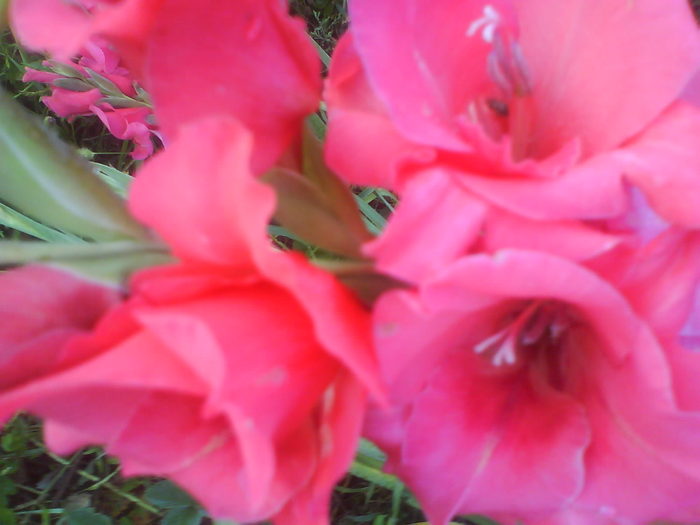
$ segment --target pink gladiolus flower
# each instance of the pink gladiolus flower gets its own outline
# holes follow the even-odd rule
[[[92,114],[91,109],[103,96],[101,92],[97,89],[93,89],[86,91],[74,91],[57,87],[52,89],[52,94],[41,98],[42,102],[53,112],[60,117],[72,119],[78,116]]]
[[[159,135],[148,121],[152,119],[152,111],[147,108],[113,108],[110,104],[92,105],[90,110],[100,118],[112,135],[123,140],[133,140],[135,147],[131,154],[134,159],[139,160],[147,158],[153,154],[154,150],[152,135]]]
[[[244,123],[253,133],[256,143],[252,162],[255,173],[262,173],[272,165],[299,133],[304,117],[317,109],[321,89],[320,61],[301,21],[288,15],[286,3],[279,0],[207,0],[203,2],[184,0],[138,0],[96,1],[89,11],[62,0],[11,0],[10,21],[19,40],[32,49],[45,50],[60,58],[74,54],[91,34],[97,34],[114,44],[134,75],[151,94],[158,109],[158,122],[166,140],[174,140],[181,125],[209,116],[229,115]],[[48,29],[62,24],[72,28],[70,38]]]
[[[513,249],[463,257],[425,281],[416,291],[392,291],[381,298],[376,308],[375,337],[381,367],[393,401],[391,411],[373,410],[367,424],[367,434],[389,452],[389,467],[410,485],[434,525],[445,525],[455,513],[483,513],[510,524],[522,519],[527,524],[639,525],[662,519],[695,522],[700,518],[700,443],[700,392],[696,382],[700,369],[700,265],[700,236],[670,229],[640,248],[624,244],[582,264],[543,252]]]
[[[598,219],[623,213],[626,203],[623,179],[640,187],[660,214],[677,225],[700,227],[700,163],[696,141],[700,128],[700,111],[686,102],[675,102],[700,64],[700,36],[686,0],[593,1],[512,0],[408,0],[404,2],[349,0],[351,27],[335,52],[326,93],[329,108],[328,159],[334,169],[352,183],[389,187],[409,201],[422,192],[416,178],[428,185],[443,185],[442,178],[450,181],[438,199],[453,201],[455,209],[474,210],[474,200],[533,221]],[[437,182],[424,182],[432,175],[442,179]],[[475,220],[462,211],[460,220]],[[411,213],[399,206],[396,215]],[[464,243],[475,242],[472,234]],[[415,250],[430,251],[429,245]]]
[[[5,415],[21,407],[45,418],[47,444],[61,454],[90,443],[100,443],[121,459],[124,473],[158,475],[173,479],[197,497],[214,516],[248,522],[272,518],[277,525],[327,524],[330,492],[353,458],[363,417],[367,389],[378,392],[376,366],[371,348],[369,315],[333,277],[307,263],[300,255],[275,250],[265,232],[276,201],[272,189],[256,181],[249,168],[253,139],[236,121],[214,118],[184,127],[167,149],[147,162],[133,185],[130,202],[134,214],[156,230],[171,247],[179,262],[175,265],[144,270],[133,278],[129,300],[102,321],[92,336],[77,342],[91,357],[71,367],[23,380],[0,395],[0,413]]]
[[[127,70],[120,65],[120,59],[107,43],[95,37],[86,43],[81,56],[77,61],[54,64],[50,61],[44,62],[44,66],[55,69],[65,74],[28,68],[22,80],[49,83],[52,91],[50,96],[42,97],[42,102],[60,117],[71,119],[77,116],[95,115],[100,119],[111,134],[122,140],[133,140],[136,146],[130,154],[135,160],[143,160],[154,153],[153,136],[160,138],[150,105],[141,99]],[[115,108],[113,104],[121,104],[129,106]],[[111,82],[112,86],[104,86],[105,80]],[[102,78],[96,79],[95,74]]]

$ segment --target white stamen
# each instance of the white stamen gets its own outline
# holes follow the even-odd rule
[[[496,29],[501,21],[500,13],[491,5],[486,5],[483,9],[483,16],[470,24],[466,32],[466,37],[472,37],[479,32],[481,32],[481,36],[484,41],[488,43],[492,43]]]
[[[477,354],[481,354],[487,351],[497,349],[491,357],[491,361],[494,366],[498,367],[504,364],[511,365],[516,362],[516,355],[515,340],[511,333],[511,326],[497,333],[490,336],[474,346],[473,351]]]
[[[492,362],[494,366],[498,367],[502,364],[513,365],[516,361],[516,354],[515,350],[513,337],[508,337],[499,348],[493,357]]]
[[[480,354],[494,346],[505,334],[506,330],[503,330],[485,339],[475,346],[473,350],[476,354]]]

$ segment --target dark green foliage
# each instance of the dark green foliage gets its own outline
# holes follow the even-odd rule
[[[301,16],[307,21],[309,32],[316,42],[321,45],[326,52],[330,53],[332,50],[338,37],[343,33],[347,25],[347,0],[291,0],[291,11],[295,14]]]

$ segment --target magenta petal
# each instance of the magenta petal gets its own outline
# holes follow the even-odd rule
[[[388,387],[392,402],[399,405],[409,403],[425,386],[446,352],[455,347],[465,345],[465,338],[470,338],[484,320],[480,312],[496,306],[501,300],[485,294],[465,292],[453,286],[446,296],[441,296],[439,288],[433,290],[432,304],[427,304],[413,292],[398,290],[383,295],[376,304],[374,318],[374,335],[380,361],[382,376]],[[457,308],[443,308],[442,301],[458,304]],[[475,315],[475,319],[465,324],[465,315]]]

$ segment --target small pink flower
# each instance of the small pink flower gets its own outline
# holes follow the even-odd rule
[[[60,88],[53,88],[50,96],[41,97],[42,102],[53,112],[60,117],[72,119],[78,116],[91,114],[91,108],[104,96],[97,88],[86,91],[76,91]]]
[[[90,109],[102,122],[113,136],[123,140],[132,140],[136,146],[130,155],[137,160],[141,160],[150,157],[154,151],[152,135],[157,135],[149,121],[153,118],[151,110],[147,108],[114,108],[108,104],[91,105]]]

